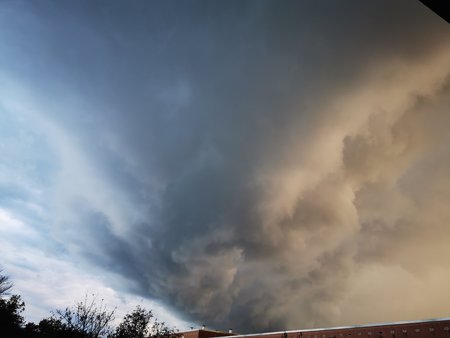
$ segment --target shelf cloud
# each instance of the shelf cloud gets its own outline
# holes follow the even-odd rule
[[[3,241],[63,258],[89,273],[109,276],[101,282],[117,290],[156,300],[181,318],[221,329],[232,327],[241,332],[416,319],[447,316],[450,309],[445,297],[450,279],[449,255],[450,149],[450,30],[448,24],[419,2],[299,1],[89,2],[58,3],[42,1],[38,3],[8,2],[0,5],[0,95],[1,150],[0,215],[11,215],[31,230],[0,229]],[[17,265],[18,258],[9,253],[5,268]]]

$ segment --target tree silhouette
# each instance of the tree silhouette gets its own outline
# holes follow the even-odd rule
[[[112,338],[175,338],[174,330],[169,328],[165,323],[157,320],[151,310],[138,306],[130,313],[126,314],[119,326],[113,331],[110,325],[114,319],[115,309],[111,311],[107,310],[102,300],[98,303],[95,294],[90,298],[86,295],[84,300],[62,310],[57,310],[48,318],[42,319],[39,324],[31,323],[26,323],[22,314],[25,309],[25,304],[19,295],[9,295],[8,291],[10,291],[13,285],[10,281],[8,276],[2,274],[0,269],[0,332],[2,337],[35,338],[101,338],[105,337]]]
[[[148,336],[150,330],[149,325],[150,321],[153,316],[152,312],[148,311],[138,305],[132,313],[126,314],[122,321],[116,329],[115,333],[110,337],[119,338],[144,338]]]
[[[10,289],[11,289],[13,285],[10,281],[8,276],[2,274],[2,270],[0,270],[0,297],[7,294]]]
[[[168,338],[173,338],[177,335],[175,335],[175,330],[168,327],[165,322],[159,322],[159,321],[155,319],[152,326],[151,327],[150,335],[149,337],[155,338],[159,338],[163,337]]]
[[[11,336],[18,336],[24,324],[24,319],[22,313],[25,308],[25,304],[19,295],[13,295],[9,298],[5,297],[13,286],[9,279],[7,275],[0,274],[0,327],[2,331],[7,333]],[[2,272],[0,269],[0,273]]]
[[[18,332],[21,330],[24,324],[24,319],[22,313],[25,308],[25,304],[19,295],[13,295],[8,299],[0,299],[0,326],[4,332],[9,332],[10,334]]]
[[[61,330],[69,332],[80,337],[92,338],[105,337],[111,334],[112,330],[110,324],[114,318],[115,309],[112,311],[108,311],[103,303],[103,298],[98,306],[96,303],[96,296],[93,295],[93,298],[89,301],[87,295],[83,301],[78,303],[73,307],[68,307],[63,310],[57,310],[55,315],[48,320],[48,323],[58,326]]]
[[[154,316],[152,312],[141,307],[137,306],[131,313],[125,315],[122,321],[110,337],[111,338],[146,338],[169,337],[174,337],[174,330],[169,328],[165,323],[157,320]]]

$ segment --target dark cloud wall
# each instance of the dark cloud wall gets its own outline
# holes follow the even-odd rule
[[[73,219],[64,214],[55,221],[55,236],[91,264],[126,276],[134,292],[158,299],[188,318],[219,328],[229,327],[249,331],[442,316],[450,310],[435,298],[442,285],[429,274],[449,280],[447,214],[445,205],[449,202],[448,169],[448,122],[449,26],[418,2],[299,1],[147,2],[37,2],[3,3],[0,63],[4,74],[19,79],[41,106],[40,113],[73,137],[87,160],[114,189],[107,203],[133,217],[119,223],[114,212],[79,196],[72,207],[80,215]],[[404,298],[406,290],[416,295],[402,301],[414,305],[425,301],[416,292],[430,293],[428,306],[403,308],[394,304],[388,310],[379,304],[397,293]],[[392,284],[384,291],[382,283]]]

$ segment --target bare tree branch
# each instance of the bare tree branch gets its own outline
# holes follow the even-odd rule
[[[103,298],[99,305],[96,304],[97,299],[94,294],[92,300],[89,300],[86,294],[84,301],[78,303],[72,308],[68,307],[63,310],[57,310],[55,319],[59,320],[65,327],[72,331],[84,334],[86,337],[93,338],[104,337],[111,333],[111,329],[109,325],[114,318],[115,309],[112,311],[108,311],[103,303]]]
[[[9,279],[9,277],[7,276],[2,274],[2,270],[0,270],[0,297],[4,295],[7,295],[9,290],[12,288],[13,284]]]

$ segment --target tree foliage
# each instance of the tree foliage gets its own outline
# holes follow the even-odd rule
[[[148,337],[150,330],[149,323],[153,316],[152,312],[144,309],[139,306],[138,305],[132,313],[126,314],[122,321],[116,329],[116,330],[112,337],[117,338],[132,338],[130,337],[143,338]]]
[[[7,275],[2,275],[0,269],[0,333],[7,337],[30,338],[99,338],[103,337],[114,338],[172,338],[176,336],[173,329],[171,329],[163,322],[158,321],[150,310],[137,306],[132,312],[125,315],[121,323],[112,331],[111,324],[114,319],[115,310],[108,311],[102,300],[97,303],[97,297],[92,294],[92,299],[86,295],[84,300],[62,310],[58,310],[49,317],[41,320],[38,324],[26,323],[22,314],[25,309],[25,304],[19,295],[6,296],[12,285]]]
[[[155,319],[151,327],[150,335],[149,337],[155,338],[159,338],[163,337],[168,338],[172,338],[176,337],[175,332],[175,330],[168,327],[165,322],[160,322],[156,320]]]
[[[172,337],[175,331],[171,329],[163,322],[158,321],[154,316],[152,312],[141,307],[137,306],[131,313],[125,315],[122,321],[116,329],[114,333],[110,338],[147,338],[168,337]]]
[[[64,330],[79,334],[83,337],[92,338],[105,337],[110,334],[112,330],[110,326],[111,323],[114,319],[115,310],[109,312],[101,299],[100,305],[97,305],[95,295],[90,301],[86,295],[84,301],[78,303],[73,307],[68,307],[63,310],[57,310],[52,319],[55,321],[59,322]]]
[[[12,288],[12,284],[9,280],[8,276],[0,274],[0,327],[4,333],[5,332],[11,335],[17,335],[20,331],[24,324],[24,319],[22,313],[25,308],[25,304],[19,295],[13,295],[9,297],[5,297],[8,293],[8,291]],[[2,272],[0,269],[0,273]]]
[[[2,270],[0,270],[0,298],[8,293],[8,291],[12,288],[13,284],[10,281],[8,276],[2,274]]]
[[[73,338],[80,337],[80,338],[84,337],[83,335],[70,329],[59,320],[53,317],[42,319],[37,326],[32,323],[27,324],[26,328],[33,334],[29,334],[30,337],[49,338],[65,338],[63,337]]]
[[[8,299],[0,299],[0,327],[21,328],[24,324],[24,319],[22,313],[25,308],[25,304],[19,295],[13,295]]]

